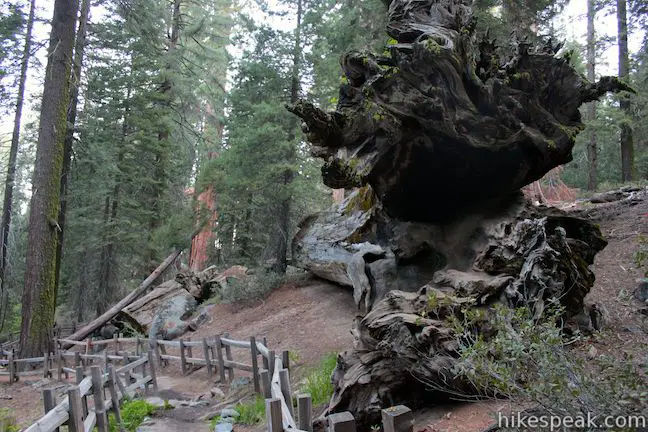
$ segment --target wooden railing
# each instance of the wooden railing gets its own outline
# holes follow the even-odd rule
[[[114,414],[114,418],[121,428],[122,424],[119,407],[120,401],[127,395],[131,398],[139,388],[144,387],[147,391],[151,386],[155,393],[157,389],[156,374],[152,354],[150,353],[122,367],[116,369],[114,365],[107,365],[106,373],[100,366],[91,366],[89,376],[85,376],[83,368],[79,367],[75,369],[78,384],[68,389],[66,397],[56,405],[56,395],[53,389],[44,389],[43,396],[45,415],[24,431],[27,432],[51,432],[58,431],[60,426],[67,425],[69,432],[90,432],[96,426],[99,432],[109,432],[109,426],[107,413],[110,409]],[[142,369],[142,374],[134,379],[133,372],[138,369]],[[105,388],[109,389],[109,398],[105,399]],[[92,404],[88,403],[88,397],[92,397]],[[89,406],[94,407],[90,411]]]
[[[274,371],[271,378],[268,370],[261,371],[266,407],[267,432],[313,432],[312,401],[310,394],[296,394],[296,406],[293,406],[293,398],[290,385],[289,371],[283,367],[283,360],[278,357],[275,361]],[[383,432],[413,432],[414,426],[414,419],[412,411],[407,407],[400,405],[382,410]],[[356,432],[355,420],[352,414],[348,412],[329,414],[327,418],[328,425],[327,432]]]

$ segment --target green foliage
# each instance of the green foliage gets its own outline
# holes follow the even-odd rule
[[[311,371],[306,377],[301,392],[311,394],[313,406],[318,406],[329,402],[333,393],[333,386],[331,380],[331,375],[337,364],[337,353],[328,353],[321,361],[319,366]]]
[[[236,419],[236,423],[247,425],[255,425],[261,423],[265,418],[265,400],[261,395],[257,395],[253,400],[237,404],[234,409],[241,415]]]
[[[7,408],[0,408],[0,432],[16,432],[21,431],[12,412]]]
[[[248,277],[243,280],[235,279],[228,283],[227,287],[222,290],[220,294],[220,299],[224,302],[229,303],[246,300],[254,300],[261,299],[268,295],[269,293],[283,284],[285,280],[285,276],[272,272],[260,270],[259,272]]]
[[[493,309],[488,321],[490,337],[477,333],[469,320],[455,324],[461,357],[454,370],[458,376],[469,381],[479,393],[486,395],[499,395],[517,402],[534,402],[542,411],[555,415],[576,417],[588,413],[601,413],[614,416],[647,415],[648,399],[646,376],[648,365],[645,358],[621,360],[602,355],[588,363],[568,348],[560,328],[556,325],[562,314],[561,308],[549,308],[542,317],[537,317],[527,308],[514,309],[498,306]],[[576,345],[587,341],[578,335],[567,343]]]
[[[120,408],[120,412],[123,424],[125,429],[130,432],[135,432],[138,426],[143,422],[145,418],[151,415],[155,410],[155,406],[141,399],[134,400],[125,401]],[[110,427],[110,432],[118,432],[120,429],[113,414],[111,412],[109,421]]]

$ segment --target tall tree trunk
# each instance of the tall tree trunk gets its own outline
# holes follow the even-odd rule
[[[293,168],[286,168],[283,174],[283,181],[284,191],[288,196],[283,197],[282,201],[280,202],[277,222],[278,224],[275,236],[274,261],[272,268],[275,272],[283,274],[286,270],[287,266],[287,256],[290,233],[290,220],[292,197],[289,188],[294,179],[295,175]],[[303,12],[303,0],[297,0],[297,22],[295,30],[295,41],[293,49],[293,58],[290,99],[291,104],[296,103],[299,98],[300,84],[300,73],[302,50],[303,50],[301,37]],[[288,137],[289,143],[295,139],[295,130],[297,126],[296,118],[290,120]],[[295,162],[296,156],[294,146],[291,146],[286,155],[286,161],[289,166]]]
[[[25,357],[34,357],[42,354],[50,345],[49,329],[53,326],[56,303],[56,253],[59,236],[58,217],[60,208],[60,193],[64,146],[67,127],[67,114],[69,103],[70,75],[78,7],[78,0],[55,0],[47,63],[39,124],[39,132],[34,169],[29,223],[25,278],[22,300],[22,318],[20,344],[20,356]]]
[[[0,270],[0,331],[4,328],[4,319],[6,312],[6,288],[8,242],[11,223],[11,219],[13,199],[13,192],[15,180],[16,164],[20,135],[21,122],[26,82],[28,66],[31,55],[31,39],[33,27],[35,11],[35,0],[31,0],[30,7],[25,36],[25,41],[21,66],[14,121],[14,125],[11,143],[5,186],[3,212],[1,226],[1,239],[2,243],[1,247]]]
[[[627,93],[620,96],[620,107],[625,116],[621,123],[620,139],[621,155],[621,169],[622,181],[633,181],[634,157],[633,132],[630,123],[630,115],[631,117],[629,96]],[[627,4],[626,0],[617,0],[618,49],[619,53],[619,71],[618,76],[622,81],[627,83],[629,79],[629,62],[628,39],[627,12]]]
[[[82,0],[79,22],[74,50],[74,62],[72,68],[72,73],[70,79],[70,101],[67,115],[68,127],[65,138],[60,192],[61,200],[60,209],[58,219],[58,223],[60,230],[59,239],[56,252],[56,290],[58,291],[63,251],[63,245],[66,221],[67,199],[67,193],[73,148],[74,136],[74,129],[76,122],[79,92],[87,31],[87,25],[89,17],[90,7],[90,0]]]
[[[169,138],[170,134],[169,127],[166,122],[162,121],[158,137],[158,145],[155,154],[153,177],[155,186],[155,189],[152,195],[153,201],[151,208],[151,218],[149,224],[149,264],[151,265],[156,262],[155,251],[152,242],[152,237],[155,230],[160,227],[161,221],[160,214],[162,210],[161,203],[164,193],[164,189],[166,185],[166,173],[168,166],[169,146],[170,148]],[[167,55],[171,56],[173,52],[176,48],[179,40],[181,21],[181,0],[173,0],[172,22]],[[162,96],[163,105],[168,108],[170,104],[167,99],[173,90],[173,82],[169,75],[173,66],[170,59],[165,66],[166,72],[159,91]]]
[[[592,191],[597,189],[597,137],[594,129],[592,123],[596,118],[596,100],[587,104],[586,118],[589,123],[588,127],[589,140],[587,146],[588,168],[588,190]],[[588,0],[587,19],[587,77],[590,82],[595,82],[595,77],[596,51],[595,28],[594,22],[596,13],[596,0]]]

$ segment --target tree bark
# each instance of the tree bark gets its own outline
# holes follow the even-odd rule
[[[74,138],[74,130],[76,122],[79,92],[81,82],[82,66],[83,64],[88,22],[90,9],[90,0],[82,0],[74,50],[74,63],[72,67],[72,74],[70,78],[70,101],[67,115],[68,119],[68,124],[65,138],[60,192],[61,200],[58,222],[60,230],[56,253],[56,277],[57,293],[59,282],[63,252],[63,248],[66,220],[68,183],[69,179],[73,148]]]
[[[588,190],[592,191],[596,190],[598,181],[597,178],[597,172],[598,166],[597,161],[598,157],[597,152],[597,138],[592,122],[596,120],[596,101],[592,101],[587,106],[587,120],[589,123],[587,151],[588,163]],[[587,77],[590,82],[595,82],[596,47],[595,30],[596,0],[588,0],[587,11]]]
[[[25,36],[25,41],[21,66],[14,121],[13,131],[7,169],[7,175],[5,183],[4,200],[2,220],[0,229],[1,233],[0,285],[0,332],[4,327],[5,318],[6,312],[6,288],[8,243],[11,224],[14,185],[15,181],[16,163],[19,143],[22,114],[28,66],[31,55],[31,42],[35,11],[35,0],[31,0]]]
[[[67,129],[67,114],[69,103],[70,75],[78,7],[78,0],[55,0],[50,39],[39,125],[39,133],[34,170],[30,212],[26,264],[25,282],[22,300],[22,318],[20,344],[20,353],[22,357],[33,357],[41,355],[51,345],[49,330],[53,326],[56,304],[56,253],[59,236],[58,218],[60,207],[60,193],[65,137]]]
[[[633,131],[631,125],[631,104],[627,94],[623,94],[620,98],[620,107],[624,115],[620,128],[621,168],[622,181],[632,181],[634,174],[634,154]],[[630,66],[629,62],[628,39],[627,10],[627,0],[617,0],[617,16],[618,38],[619,66],[618,76],[620,80],[627,83],[629,79],[629,72]]]

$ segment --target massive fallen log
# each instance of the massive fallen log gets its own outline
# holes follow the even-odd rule
[[[452,392],[470,390],[449,373],[457,358],[457,339],[445,319],[476,311],[487,318],[495,305],[526,306],[539,316],[549,303],[560,302],[565,309],[565,321],[591,330],[593,324],[583,300],[595,281],[589,266],[605,244],[596,225],[547,207],[533,207],[522,199],[520,188],[540,178],[550,170],[571,160],[575,137],[584,128],[578,108],[610,91],[632,90],[610,76],[591,84],[571,67],[568,56],[559,55],[560,46],[549,41],[538,48],[517,40],[514,52],[506,57],[493,40],[476,40],[475,25],[467,0],[384,0],[389,7],[388,34],[393,38],[384,55],[353,51],[341,59],[345,77],[335,112],[328,113],[303,100],[287,108],[305,121],[303,127],[312,146],[312,154],[325,160],[322,172],[324,183],[333,188],[358,189],[330,211],[304,219],[292,245],[294,263],[324,278],[352,287],[357,307],[366,312],[354,325],[355,347],[340,356],[334,376],[335,391],[328,412],[352,411],[361,430],[379,421],[380,407],[445,398]]]

